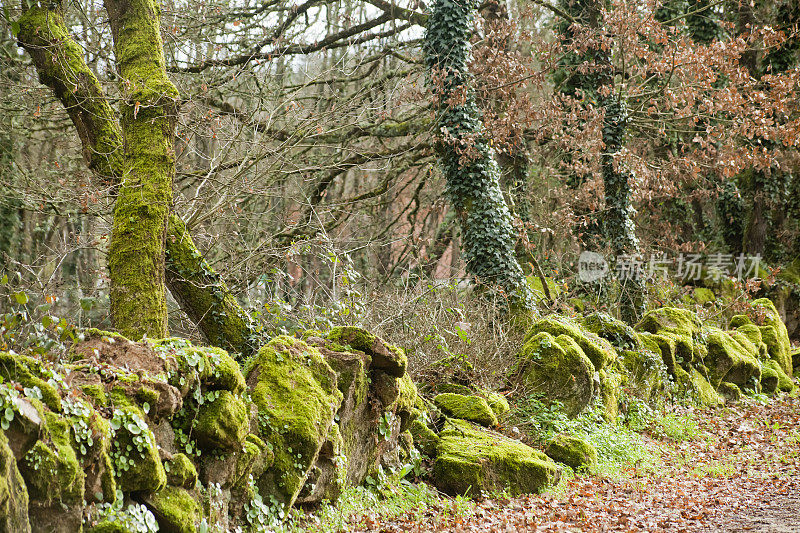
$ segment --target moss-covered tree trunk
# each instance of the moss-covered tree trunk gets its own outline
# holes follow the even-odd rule
[[[169,217],[169,228],[166,243],[166,278],[171,293],[179,303],[181,307],[198,326],[212,345],[218,346],[250,356],[258,347],[255,329],[247,313],[243,310],[222,279],[207,263],[195,246],[182,220],[176,214]]]
[[[161,213],[171,197],[173,124],[177,93],[163,74],[163,58],[147,59],[150,50],[142,57],[131,57],[138,53],[126,45],[142,39],[158,42],[158,26],[150,3],[135,9],[144,9],[150,29],[143,34],[134,22],[135,16],[116,5],[110,8],[116,17],[124,17],[135,31],[123,32],[124,22],[118,18],[115,23],[115,39],[122,39],[129,67],[158,84],[169,84],[160,90],[152,85],[149,103],[139,86],[125,83],[128,115],[123,121],[129,138],[138,144],[123,147],[123,130],[98,80],[86,64],[82,49],[69,35],[59,3],[23,9],[18,37],[20,43],[31,56],[42,83],[50,87],[68,112],[82,143],[84,156],[91,169],[104,180],[117,185],[126,196],[125,209],[144,207],[114,227],[129,225],[135,221],[162,224]],[[138,276],[139,281],[150,275],[156,282],[152,292],[158,317],[154,329],[137,332],[137,336],[165,334],[164,279],[164,261],[166,265],[166,280],[174,296],[210,342],[246,354],[250,348],[252,328],[248,317],[216,273],[202,260],[183,223],[177,216],[172,215],[168,226],[159,229],[162,238],[149,239],[147,244],[157,251],[150,262],[144,261],[144,250],[133,265],[142,267],[146,276]],[[129,309],[138,305],[140,296],[134,289],[117,286],[114,304]],[[147,191],[150,195],[165,188],[169,196],[156,204],[158,212],[153,220],[149,206],[143,205],[145,188],[140,185],[143,176],[148,182]],[[137,256],[136,233],[129,233],[127,242],[115,244],[128,255]],[[130,272],[130,265],[115,264],[116,273]],[[159,143],[151,148],[141,142],[148,136]],[[154,179],[149,168],[151,158],[158,176]],[[149,78],[149,69],[158,69],[162,74]],[[160,108],[143,113],[149,105]],[[136,312],[127,316],[137,321]],[[130,81],[137,79],[136,75],[123,79]],[[123,211],[115,209],[115,215],[122,215]],[[115,238],[127,236],[118,232]]]
[[[438,92],[438,132],[437,149],[440,155],[440,163],[447,182],[447,194],[460,222],[462,238],[462,252],[468,272],[476,282],[494,295],[498,295],[513,309],[532,309],[531,293],[515,254],[516,237],[510,213],[499,186],[499,170],[483,131],[483,126],[470,82],[468,67],[472,26],[476,4],[476,0],[437,0],[428,19],[423,47],[433,83]]]
[[[110,21],[118,70],[122,80],[121,125],[123,134],[125,163],[114,211],[114,220],[109,250],[109,273],[111,281],[111,314],[114,325],[122,334],[135,339],[143,336],[164,337],[167,333],[167,314],[164,263],[167,223],[172,203],[172,187],[175,168],[173,143],[179,99],[178,91],[167,77],[157,7],[152,0],[106,0],[105,5]]]

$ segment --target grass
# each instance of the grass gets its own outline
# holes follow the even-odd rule
[[[390,482],[379,489],[356,487],[348,489],[342,494],[335,504],[324,504],[315,512],[305,515],[295,524],[300,530],[318,533],[328,533],[351,530],[388,521],[402,520],[413,523],[421,523],[433,516],[438,523],[447,523],[458,518],[466,518],[475,510],[475,503],[467,498],[459,497],[452,499],[443,496],[432,487],[423,483],[412,483],[404,480]]]

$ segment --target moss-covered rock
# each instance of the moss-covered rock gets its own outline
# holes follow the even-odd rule
[[[7,381],[17,382],[24,387],[31,388],[36,387],[40,390],[43,403],[52,410],[56,412],[61,412],[61,399],[59,393],[51,383],[54,377],[53,371],[49,369],[40,361],[31,357],[5,352],[0,352],[0,377]]]
[[[207,356],[209,365],[208,373],[204,378],[204,384],[208,390],[226,390],[238,395],[246,388],[245,380],[238,364],[227,352],[219,348],[209,347],[204,350]]]
[[[699,305],[704,306],[707,304],[714,303],[717,299],[715,294],[711,289],[704,287],[697,287],[693,289],[692,296],[692,300]]]
[[[401,418],[400,429],[401,432],[407,431],[414,419],[418,417],[425,408],[424,402],[418,393],[417,388],[410,376],[406,373],[402,378],[398,379],[398,383],[399,391],[396,408],[396,414]]]
[[[746,315],[739,314],[731,317],[729,321],[729,327],[733,329],[737,329],[745,325],[754,325],[753,321]]]
[[[86,530],[86,533],[133,533],[122,524],[120,522],[108,520],[104,520]]]
[[[198,408],[197,419],[193,434],[202,448],[210,450],[216,449],[222,452],[235,451],[241,449],[242,443],[249,430],[249,411],[243,400],[227,390],[217,391],[218,396],[211,401],[207,401]]]
[[[196,485],[198,478],[198,474],[194,464],[184,453],[179,453],[172,456],[170,460],[165,463],[165,468],[168,484],[176,487],[180,487],[190,489]]]
[[[719,394],[724,398],[726,402],[736,402],[740,401],[743,395],[741,389],[735,384],[726,382],[722,382],[718,389]]]
[[[452,495],[478,496],[485,492],[506,490],[513,495],[537,493],[557,482],[560,476],[560,470],[546,455],[519,442],[479,428],[465,421],[449,420],[439,435],[436,458],[433,465],[433,482],[439,490]]]
[[[756,314],[762,318],[764,326],[760,327],[762,335],[762,340],[767,346],[769,357],[779,363],[783,371],[788,377],[792,377],[793,371],[791,355],[791,344],[786,326],[781,319],[780,315],[772,301],[765,298],[761,298],[750,303]]]
[[[134,491],[158,491],[166,485],[166,476],[153,432],[146,423],[144,413],[132,405],[116,408],[110,425],[114,431],[114,439],[111,455],[117,477],[117,486],[125,492]]]
[[[467,396],[449,393],[438,394],[434,399],[434,403],[442,412],[451,417],[478,423],[484,426],[491,427],[498,425],[498,421],[493,411],[489,406],[485,399],[477,396]]]
[[[756,388],[761,376],[760,366],[754,355],[748,351],[728,333],[717,328],[710,328],[710,332],[707,338],[708,355],[706,359],[706,363],[709,369],[709,377],[713,386],[717,387],[723,381],[736,384],[742,387]],[[753,346],[753,351],[757,352]]]
[[[18,469],[16,460],[8,444],[8,440],[4,433],[0,430],[0,531],[9,532],[29,533],[31,529],[28,516],[28,493],[23,479]]]
[[[695,314],[689,310],[669,307],[648,311],[634,329],[659,335],[662,339],[657,339],[662,350],[662,356],[670,372],[674,374],[673,369],[675,364],[688,368],[690,363],[695,359],[695,344],[694,339],[699,335],[701,328],[701,323]],[[669,339],[670,343],[674,343],[674,348],[668,356],[670,350],[666,349],[663,339]]]
[[[597,464],[598,457],[597,450],[593,445],[578,437],[560,434],[555,436],[553,440],[549,442],[545,450],[546,455],[556,461],[564,464],[574,469],[586,468],[590,468]]]
[[[510,412],[510,405],[504,396],[496,392],[490,391],[484,391],[480,394],[485,398],[487,403],[492,410],[499,421],[503,420],[506,415]]]
[[[337,387],[337,376],[317,349],[300,340],[280,335],[261,348],[247,367],[247,382],[252,399],[258,408],[259,416],[259,427],[262,437],[271,444],[275,453],[274,463],[257,481],[262,496],[271,495],[287,508],[292,505],[304,484],[322,446],[326,440],[334,417],[344,397]]]
[[[610,368],[600,370],[599,374],[600,390],[600,397],[603,407],[603,415],[607,422],[611,423],[615,423],[619,414],[619,400],[621,389],[622,377]]]
[[[620,351],[619,364],[624,370],[627,376],[627,390],[637,397],[646,401],[654,401],[665,392],[668,378],[667,368],[660,355],[660,348],[655,344],[656,351],[646,348],[637,351],[629,350]]]
[[[616,319],[605,313],[596,312],[589,315],[583,318],[582,323],[586,330],[599,336],[609,341],[614,348],[618,350],[638,350],[642,348],[640,340],[635,331],[632,327],[621,321]]]
[[[368,354],[372,359],[370,368],[381,370],[392,376],[400,378],[405,374],[407,367],[407,358],[402,349],[386,342],[382,339],[358,327],[347,326],[334,328],[328,333],[327,338],[337,343]]]
[[[676,367],[674,376],[678,391],[680,393],[702,406],[715,407],[722,405],[723,403],[722,399],[714,388],[699,370],[692,368],[688,371],[680,367]]]
[[[168,486],[163,489],[150,495],[145,499],[145,503],[157,520],[159,527],[159,531],[166,533],[195,533],[198,516],[198,504],[186,490],[178,487]]]
[[[20,470],[25,481],[30,499],[48,505],[54,503],[69,505],[80,503],[84,500],[84,488],[85,474],[71,445],[70,427],[66,420],[51,412],[45,412],[46,430],[46,437],[36,442],[20,462]]]
[[[791,357],[793,366],[796,370],[800,368],[800,348],[795,348],[791,353]]]
[[[594,367],[581,348],[570,336],[562,335],[555,337],[546,332],[541,332],[528,339],[523,346],[512,374],[511,381],[525,390],[563,403],[568,414],[573,415],[580,413],[590,406],[599,392],[594,379]]]
[[[762,372],[761,383],[763,392],[771,394],[777,391],[791,392],[794,387],[792,379],[787,376],[778,362],[774,360],[770,359],[762,362]]]
[[[430,457],[435,457],[439,439],[438,435],[431,430],[421,419],[416,419],[411,425],[409,430],[413,437],[414,445],[424,454]]]
[[[532,325],[526,336],[526,342],[540,333],[547,333],[554,337],[564,335],[572,339],[591,362],[594,368],[598,370],[610,364],[616,357],[616,352],[610,342],[584,329],[569,319],[553,315],[539,320]]]

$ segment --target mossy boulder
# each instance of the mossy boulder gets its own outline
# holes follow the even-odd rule
[[[692,292],[692,300],[699,305],[702,306],[715,302],[717,298],[713,291],[711,289],[704,287],[695,287]]]
[[[214,347],[209,347],[204,350],[209,364],[207,373],[203,378],[205,387],[210,390],[226,390],[238,395],[242,393],[246,387],[245,379],[237,362],[224,350]]]
[[[160,532],[169,533],[195,533],[199,507],[195,499],[183,488],[168,486],[163,489],[150,495],[144,499],[145,504],[154,515],[158,523]]]
[[[61,397],[56,389],[51,383],[55,375],[54,371],[46,366],[40,361],[31,357],[7,352],[0,352],[0,377],[4,380],[18,383],[24,387],[29,388],[37,387],[41,393],[43,403],[54,412],[61,412]]]
[[[747,338],[755,347],[757,351],[757,357],[760,359],[764,359],[769,357],[767,345],[763,341],[761,331],[758,326],[751,323],[743,324],[737,327],[735,331]],[[741,337],[735,336],[738,340]]]
[[[176,487],[180,487],[190,489],[195,487],[198,479],[198,475],[197,470],[193,462],[184,453],[177,453],[168,461],[164,464],[167,477],[168,484]]]
[[[215,397],[199,406],[196,422],[193,433],[199,445],[203,448],[209,450],[218,450],[222,453],[240,450],[245,437],[249,431],[249,409],[243,400],[227,390],[213,392]]]
[[[800,348],[796,348],[792,350],[791,355],[792,362],[794,369],[800,369]]]
[[[778,362],[774,360],[770,359],[762,362],[762,372],[761,383],[763,392],[770,394],[780,391],[789,392],[793,390],[794,386],[792,379],[787,376]]]
[[[117,477],[117,484],[120,490],[125,492],[134,491],[158,491],[166,485],[166,473],[161,461],[154,434],[145,421],[144,413],[132,405],[116,408],[110,425],[114,431],[114,439],[111,455]]]
[[[399,391],[396,408],[396,414],[401,418],[400,427],[400,431],[403,432],[409,428],[414,419],[418,417],[425,408],[424,400],[419,396],[416,386],[407,372],[403,377],[397,380]]]
[[[555,337],[546,332],[540,332],[528,339],[522,347],[510,379],[513,385],[517,385],[527,392],[538,394],[548,399],[562,402],[568,415],[575,415],[587,409],[593,402],[599,391],[594,379],[595,369],[591,362],[577,343],[570,337],[566,335]]]
[[[603,415],[607,422],[611,423],[615,423],[619,414],[619,400],[621,389],[622,377],[610,368],[599,370],[600,398],[603,408]]]
[[[275,453],[274,464],[256,481],[263,495],[270,495],[287,508],[293,504],[304,484],[322,446],[326,440],[332,423],[343,397],[337,386],[337,376],[317,349],[300,340],[280,335],[261,348],[248,364],[246,378],[252,400],[258,408],[260,433],[265,440],[271,444]]]
[[[556,483],[560,476],[560,469],[544,454],[520,442],[480,428],[466,421],[449,419],[439,435],[436,458],[433,465],[433,482],[438,489],[450,495],[464,495],[476,497],[486,492],[507,490],[512,495],[537,493]]]
[[[692,367],[688,372],[680,367],[676,367],[674,376],[678,392],[700,405],[710,407],[716,407],[722,405],[723,401],[715,389],[698,369]]]
[[[614,348],[618,350],[638,350],[642,348],[641,342],[633,328],[627,324],[621,321],[616,319],[605,313],[596,312],[584,317],[582,321],[584,328],[588,331],[597,335],[611,343]]]
[[[717,328],[710,328],[710,332],[707,338],[708,355],[705,362],[709,369],[709,376],[711,384],[716,387],[723,381],[736,384],[742,387],[748,387],[755,390],[760,380],[761,374],[760,366],[753,353],[750,353],[728,333]],[[752,350],[757,353],[753,345]]]
[[[485,399],[477,396],[467,396],[458,394],[444,393],[434,397],[434,404],[445,414],[451,417],[478,423],[484,426],[491,427],[498,425],[498,421],[496,416]]]
[[[586,330],[568,318],[552,315],[536,321],[530,328],[526,336],[526,342],[540,333],[547,333],[554,337],[564,335],[572,339],[579,347],[592,364],[594,368],[598,370],[605,367],[615,359],[617,354],[610,342],[597,335]]]
[[[503,420],[510,411],[510,407],[509,403],[504,396],[496,392],[490,391],[483,391],[478,394],[484,397],[487,403],[492,410],[499,421]]]
[[[402,349],[386,342],[379,337],[361,328],[350,326],[333,328],[327,335],[328,339],[339,344],[365,353],[371,357],[370,368],[381,370],[392,376],[399,378],[406,374],[407,364],[407,358]]]
[[[24,481],[17,467],[17,463],[4,432],[0,431],[0,531],[9,532],[29,533],[31,530],[28,515],[29,502],[27,489]]]
[[[597,450],[593,445],[581,438],[564,434],[558,434],[548,444],[545,450],[546,455],[555,461],[562,463],[576,470],[583,468],[590,468],[597,464],[598,457]]]
[[[435,457],[439,439],[438,435],[431,430],[421,419],[416,419],[411,425],[410,430],[409,430],[413,438],[414,445],[424,454],[430,457]]]
[[[751,306],[756,314],[762,318],[763,324],[760,328],[762,335],[762,340],[767,346],[769,357],[779,363],[783,371],[788,377],[792,377],[793,371],[791,354],[791,343],[789,338],[787,329],[781,318],[779,313],[771,300],[764,298],[751,301]]]
[[[660,395],[664,393],[668,379],[667,368],[660,355],[660,349],[656,343],[655,350],[643,349],[637,351],[629,350],[621,350],[618,361],[627,378],[626,390],[630,390],[631,394],[646,401],[657,401]]]
[[[718,392],[726,402],[736,402],[740,401],[743,395],[742,391],[737,385],[732,383],[722,382],[718,388]]]
[[[699,335],[702,326],[696,314],[688,310],[670,307],[664,307],[647,312],[639,323],[635,326],[636,330],[659,335],[662,339],[657,339],[662,349],[662,358],[672,374],[675,363],[688,369],[690,363],[695,359],[695,337]],[[674,350],[666,349],[663,339],[668,339],[670,344],[674,344]]]
[[[133,533],[129,529],[119,522],[115,521],[108,520],[104,520],[91,527],[87,530],[85,530],[85,533]]]

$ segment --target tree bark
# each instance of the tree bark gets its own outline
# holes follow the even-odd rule
[[[60,5],[27,9],[20,19],[19,41],[32,58],[41,82],[51,88],[69,114],[81,141],[85,159],[94,173],[114,184],[123,184],[119,191],[126,193],[126,210],[136,206],[137,192],[144,192],[144,187],[137,187],[138,181],[136,164],[149,166],[148,157],[155,156],[155,168],[159,171],[161,189],[168,187],[171,196],[173,125],[177,91],[166,90],[167,101],[161,102],[163,91],[151,92],[151,104],[133,83],[129,87],[126,100],[128,134],[137,145],[123,147],[123,131],[96,77],[86,64],[81,48],[71,37],[66,28]],[[171,215],[169,225],[162,230],[167,232],[168,239],[150,239],[149,244],[161,248],[161,267],[158,259],[145,264],[152,278],[161,282],[154,290],[158,314],[162,313],[164,265],[167,271],[166,280],[175,298],[209,341],[235,351],[247,353],[251,346],[252,325],[248,316],[213,270],[202,260],[183,223],[176,215]],[[128,56],[128,65],[143,74],[150,68],[164,68],[162,62]],[[139,293],[116,291],[117,304],[124,303],[128,308],[140,305]],[[135,235],[129,235],[127,255],[137,255]],[[137,36],[126,34],[116,20],[115,38],[129,39]],[[140,141],[153,134],[159,142],[155,147],[143,146]],[[158,26],[151,17],[149,37],[151,41],[157,34]],[[155,329],[165,333],[166,307],[162,324],[160,316]],[[148,113],[143,106],[155,104],[162,110]],[[170,204],[162,201],[157,204],[160,211]],[[123,78],[129,82],[140,79],[135,76]],[[165,77],[156,78],[154,82],[164,84]],[[115,219],[123,211],[115,209]],[[150,213],[148,206],[144,206],[143,213]],[[153,272],[157,267],[161,269],[161,275]],[[161,224],[160,213],[154,219]],[[127,267],[116,263],[116,269]],[[171,106],[173,115],[166,115]],[[113,6],[114,14],[121,8]],[[149,187],[150,195],[157,190]],[[216,317],[212,321],[203,317]]]

